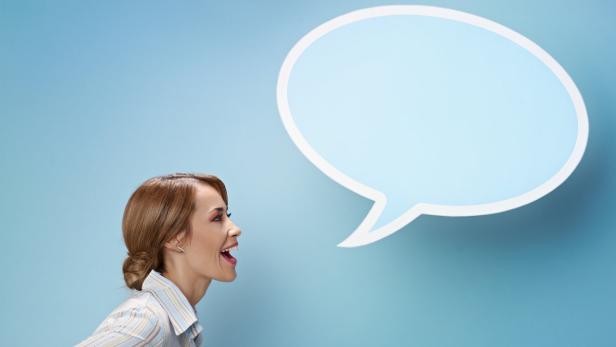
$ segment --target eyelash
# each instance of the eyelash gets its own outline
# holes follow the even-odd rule
[[[222,220],[218,218],[222,218],[222,213],[221,215],[217,215],[213,220],[214,221],[220,221]],[[227,216],[228,218],[230,217],[232,213],[230,211],[228,214],[227,212]]]

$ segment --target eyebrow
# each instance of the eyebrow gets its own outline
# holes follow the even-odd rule
[[[221,212],[226,209],[223,207],[216,207],[211,209],[207,212],[209,213],[214,210],[219,211],[217,212]]]

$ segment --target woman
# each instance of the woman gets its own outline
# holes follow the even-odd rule
[[[224,183],[215,176],[198,174],[179,173],[147,179],[132,195],[125,208],[122,224],[124,241],[128,250],[128,256],[123,264],[124,280],[132,293],[131,297],[117,307],[98,327],[91,336],[77,346],[200,346],[203,338],[195,307],[205,293],[212,280],[228,282],[236,278],[236,260],[230,252],[238,246],[237,239],[241,231],[229,218],[227,193]]]

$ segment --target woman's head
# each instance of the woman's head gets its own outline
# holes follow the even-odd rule
[[[123,265],[124,279],[128,287],[140,290],[144,279],[152,269],[162,273],[169,270],[170,264],[196,276],[225,281],[231,281],[236,278],[235,266],[230,258],[220,252],[237,243],[236,238],[241,234],[240,229],[227,216],[228,200],[224,183],[217,176],[199,174],[177,173],[148,179],[132,194],[127,203],[122,221],[123,237],[128,250],[128,256]]]

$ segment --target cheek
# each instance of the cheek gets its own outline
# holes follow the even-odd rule
[[[220,250],[220,246],[218,245],[217,240],[212,237],[213,233],[202,233],[204,234],[194,235],[196,236],[193,240],[192,245],[195,251],[195,255],[201,259],[205,260],[210,259],[217,257]]]

